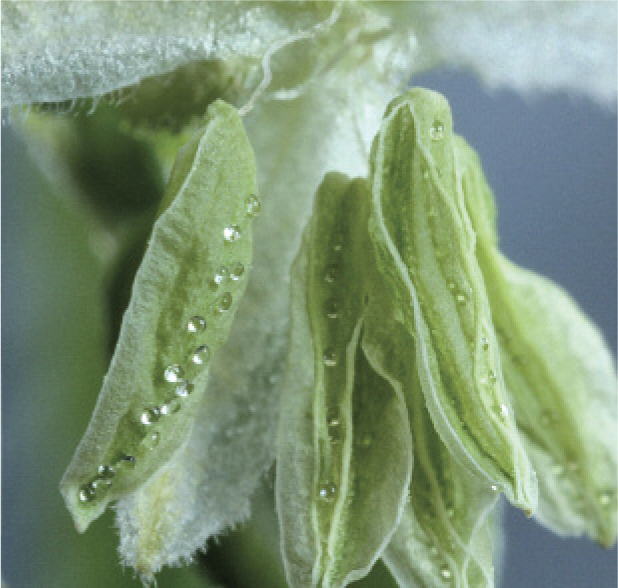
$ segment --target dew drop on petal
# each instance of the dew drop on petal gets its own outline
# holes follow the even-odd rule
[[[206,331],[207,325],[206,321],[203,317],[195,315],[189,320],[187,324],[187,330],[191,333],[198,333]]]
[[[191,357],[192,364],[201,365],[207,363],[210,357],[210,348],[206,345],[201,345],[195,349]]]
[[[325,305],[326,314],[328,318],[334,319],[339,317],[339,305],[336,299],[333,298],[328,300]]]
[[[320,499],[326,502],[331,502],[335,498],[337,491],[336,486],[331,483],[325,483],[320,486],[318,493]]]
[[[608,491],[609,492],[601,492],[599,495],[599,502],[603,507],[607,507],[611,505],[613,500],[613,495],[612,493]]]
[[[158,408],[154,407],[146,409],[142,412],[140,418],[140,422],[144,425],[150,425],[158,421],[161,415]]]
[[[227,267],[223,266],[217,270],[212,279],[214,284],[218,286],[218,285],[222,284],[229,275],[229,271]]]
[[[183,370],[180,365],[175,364],[175,365],[168,366],[165,370],[164,375],[165,380],[172,383],[176,382],[180,382],[182,379],[184,374]]]
[[[432,141],[437,141],[442,140],[444,136],[444,127],[441,121],[435,120],[429,130],[429,135]]]
[[[96,491],[93,485],[91,483],[84,485],[80,488],[79,493],[79,498],[80,502],[85,503],[92,502],[96,497]]]
[[[190,381],[184,380],[177,386],[175,392],[177,396],[181,397],[185,397],[193,392],[194,386]]]
[[[144,448],[148,450],[153,450],[158,444],[160,439],[160,435],[157,431],[149,434],[143,439],[142,444]]]
[[[261,201],[256,195],[252,194],[246,200],[246,213],[249,218],[255,218],[260,214],[261,210]]]
[[[366,432],[361,435],[360,440],[360,445],[363,447],[367,448],[371,446],[373,440],[373,436],[370,432]]]
[[[223,313],[229,310],[232,304],[232,296],[229,292],[225,292],[219,299],[215,310],[219,314]]]
[[[324,280],[328,283],[333,283],[337,278],[339,274],[339,267],[335,264],[331,264],[325,269]]]
[[[161,415],[166,416],[177,413],[180,409],[180,401],[176,398],[171,399],[160,407],[160,411]]]
[[[234,242],[239,240],[242,236],[242,231],[238,225],[233,225],[224,228],[223,232],[223,236],[226,242]]]
[[[337,355],[334,350],[329,348],[330,349],[325,350],[323,354],[323,362],[325,366],[329,367],[333,367],[337,365]]]
[[[112,479],[115,475],[115,471],[113,467],[108,465],[102,465],[98,467],[98,477],[102,479]]]
[[[230,277],[233,281],[237,281],[241,278],[245,271],[245,267],[242,263],[238,262],[239,263],[234,264],[230,272]]]

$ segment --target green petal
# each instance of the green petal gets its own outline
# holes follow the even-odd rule
[[[343,586],[364,576],[376,560],[397,525],[407,492],[412,463],[408,422],[401,393],[371,369],[360,348],[365,293],[363,276],[367,253],[366,240],[368,197],[364,180],[350,181],[340,174],[328,174],[318,192],[315,210],[294,268],[292,330],[287,378],[283,393],[277,473],[277,497],[284,560],[289,583],[294,587],[321,586]]]
[[[389,287],[393,289],[405,325],[416,340],[416,359],[423,390],[431,417],[441,438],[455,457],[486,481],[487,486],[496,485],[516,506],[533,511],[537,498],[536,479],[520,440],[503,382],[499,354],[483,277],[475,257],[475,236],[463,203],[459,171],[453,153],[452,119],[447,102],[441,95],[415,88],[391,103],[373,147],[371,163],[372,203],[370,234],[379,260],[378,267]]]
[[[181,447],[188,437],[206,384],[211,356],[226,340],[239,299],[243,294],[251,258],[251,216],[247,212],[247,202],[256,196],[256,184],[253,154],[236,110],[221,101],[209,108],[206,126],[181,150],[164,197],[163,212],[155,224],[152,236],[135,279],[131,300],[124,317],[118,342],[92,419],[61,484],[62,493],[80,531],[101,514],[109,502],[137,489]]]
[[[598,330],[563,290],[549,280],[515,266],[496,250],[494,231],[480,231],[477,248],[479,262],[485,276],[499,342],[505,379],[528,454],[539,476],[540,489],[538,519],[556,532],[569,535],[586,534],[606,547],[616,540],[616,375],[612,357]],[[466,203],[475,225],[490,224],[487,213],[494,206],[486,204],[492,197],[475,154],[462,140],[459,145],[459,159],[468,163],[464,178]]]
[[[447,583],[462,587],[491,588],[494,584],[492,554],[494,541],[492,515],[498,496],[483,479],[471,473],[455,460],[436,432],[426,406],[414,356],[414,340],[403,325],[395,319],[401,315],[393,311],[381,288],[375,287],[370,290],[370,310],[366,316],[363,348],[373,368],[396,388],[402,390],[407,406],[414,451],[414,467],[407,504],[401,521],[382,557],[399,584],[416,588],[442,587]]]

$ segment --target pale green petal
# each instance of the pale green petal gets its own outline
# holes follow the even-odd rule
[[[616,541],[616,441],[617,437],[616,376],[613,359],[599,331],[580,310],[568,294],[549,280],[519,268],[495,253],[491,284],[488,289],[492,304],[494,322],[498,331],[505,379],[528,454],[539,475],[540,495],[538,519],[557,533],[570,535],[586,534],[608,548]]]
[[[310,214],[313,194],[326,172],[334,168],[355,176],[366,173],[366,145],[378,125],[387,97],[383,83],[366,84],[367,76],[378,77],[371,63],[363,63],[348,76],[346,85],[341,85],[338,70],[327,73],[319,84],[312,84],[296,99],[282,102],[261,100],[245,118],[245,125],[256,155],[262,212],[253,224],[254,254],[251,276],[228,341],[220,354],[214,358],[210,371],[208,403],[203,403],[186,451],[174,457],[179,487],[168,495],[169,511],[179,513],[176,525],[168,530],[165,551],[159,553],[161,565],[178,565],[204,546],[210,537],[247,518],[251,494],[274,460],[281,374],[287,352],[290,265],[299,245],[301,232]],[[135,562],[141,521],[131,515],[135,498],[120,501],[117,509],[123,537],[122,549],[126,562]]]
[[[457,152],[464,172],[463,182],[467,208],[478,234],[477,254],[486,282],[499,342],[505,379],[528,454],[538,474],[540,489],[538,519],[557,533],[569,535],[586,534],[607,547],[616,540],[616,377],[613,359],[598,330],[581,311],[567,293],[549,280],[516,266],[501,255],[496,248],[493,196],[486,183],[476,154],[460,139]]]
[[[247,201],[257,195],[253,154],[235,109],[218,101],[209,110],[206,126],[183,148],[172,173],[164,203],[164,210],[156,223],[134,283],[131,301],[124,317],[117,345],[92,419],[61,484],[63,495],[80,531],[101,514],[109,502],[137,489],[179,449],[188,438],[206,384],[211,356],[225,341],[239,300],[244,291],[251,258],[251,216],[247,214]],[[224,283],[219,284],[214,280],[224,265],[228,268]]]
[[[287,374],[283,393],[278,452],[277,495],[284,559],[288,580],[293,587],[324,586],[344,586],[366,575],[397,526],[408,488],[412,459],[407,416],[400,390],[393,388],[370,368],[359,346],[365,297],[366,232],[368,209],[367,187],[364,180],[350,181],[342,175],[329,174],[317,193],[315,211],[294,270],[292,341]]]
[[[402,316],[390,306],[378,280],[370,292],[372,307],[366,319],[363,347],[372,366],[395,387],[402,390],[407,406],[413,440],[414,466],[408,501],[401,521],[382,557],[401,587],[421,588],[442,587],[448,583],[463,588],[490,588],[494,586],[494,574],[492,557],[495,535],[492,515],[498,496],[483,479],[468,471],[454,459],[436,432],[426,406],[414,358],[414,342],[407,330],[396,318]]]
[[[402,320],[416,341],[416,360],[428,408],[440,436],[457,460],[486,480],[487,487],[495,485],[515,504],[527,510],[534,510],[537,498],[536,479],[520,440],[503,382],[499,354],[483,277],[475,257],[475,235],[464,206],[459,174],[454,157],[451,114],[446,100],[437,93],[415,88],[391,103],[371,153],[372,212],[369,231],[379,260],[378,267],[397,299],[395,305],[402,313]]]

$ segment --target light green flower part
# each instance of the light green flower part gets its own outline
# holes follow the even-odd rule
[[[428,408],[440,437],[459,461],[486,481],[487,487],[496,486],[515,504],[529,511],[535,510],[537,497],[536,478],[521,443],[502,377],[499,352],[483,278],[475,256],[475,236],[463,202],[459,170],[453,152],[452,120],[448,103],[441,95],[422,89],[413,89],[391,103],[372,149],[371,169],[372,207],[370,230],[381,273],[396,299],[395,306],[402,315],[402,321],[415,341],[418,372]]]
[[[583,9],[585,3],[544,3],[541,9],[526,3],[470,3],[466,4],[329,2],[2,2],[3,106],[59,102],[74,115],[91,108],[97,118],[103,111],[96,100],[110,101],[133,138],[143,139],[160,162],[160,177],[166,177],[180,138],[196,129],[207,106],[220,97],[242,110],[245,129],[255,153],[262,214],[254,223],[254,252],[251,276],[225,346],[212,358],[207,393],[199,404],[190,434],[168,462],[116,504],[122,559],[148,577],[165,565],[183,564],[212,537],[248,517],[250,496],[274,459],[281,379],[288,343],[290,265],[299,247],[301,232],[311,214],[313,194],[326,173],[334,169],[353,177],[368,175],[367,152],[388,100],[405,89],[412,74],[441,63],[470,66],[489,84],[520,88],[573,88],[605,103],[615,95],[615,36],[606,23],[615,22],[615,6],[608,2]],[[334,582],[351,570],[364,570],[380,550],[379,537],[387,538],[391,523],[379,528],[359,560],[339,549],[333,559],[328,552],[308,552],[296,564],[298,570],[315,560]],[[438,533],[445,539],[456,531],[468,549],[472,570],[476,564],[487,577],[484,521],[480,515],[477,536],[462,518]],[[361,337],[356,347],[358,375],[371,379],[392,399],[391,415],[395,414],[398,374],[385,379],[371,372],[362,358],[362,330],[367,324],[358,320],[346,324]],[[361,524],[346,514],[362,507],[354,503],[330,530],[324,523],[319,533],[341,549],[336,530]],[[47,165],[62,181],[72,173],[57,154]],[[298,372],[313,377],[313,346],[299,364]],[[63,138],[57,126],[46,134],[47,143],[62,152]],[[444,501],[474,486],[463,479],[444,494]],[[451,572],[463,576],[464,550],[450,560]],[[312,403],[307,391],[314,383],[304,378],[298,404]],[[363,395],[367,387],[355,378],[354,394]],[[216,225],[216,213],[203,227],[207,233]],[[533,9],[532,28],[520,25]],[[407,506],[401,521],[415,519]],[[309,439],[308,422],[297,430]],[[481,495],[470,515],[482,510]],[[407,536],[403,523],[394,538]],[[41,138],[40,132],[31,134],[32,146]],[[419,525],[420,542],[427,532]],[[315,487],[301,476],[305,488]],[[467,49],[456,40],[467,38]]]
[[[314,212],[293,270],[291,343],[282,401],[277,468],[277,505],[281,529],[283,557],[290,586],[300,588],[311,586],[330,587],[344,586],[368,573],[397,526],[407,494],[412,464],[411,440],[406,411],[400,387],[393,387],[370,367],[360,347],[366,294],[368,194],[366,180],[351,180],[340,174],[328,174],[318,190]]]
[[[566,292],[546,278],[520,268],[505,258],[497,249],[493,198],[476,155],[461,138],[457,143],[457,159],[462,169],[466,205],[477,233],[477,254],[486,282],[499,342],[505,379],[527,452],[538,474],[540,489],[538,519],[557,533],[568,535],[586,534],[608,548],[616,541],[616,422],[616,375],[613,359],[600,333]]]
[[[493,520],[493,510],[499,494],[490,489],[484,480],[469,471],[455,460],[436,432],[426,407],[414,357],[414,341],[404,326],[394,318],[399,314],[389,304],[388,298],[378,292],[372,293],[372,299],[381,301],[367,315],[363,346],[372,366],[396,388],[401,388],[407,405],[414,450],[414,468],[410,486],[409,499],[396,532],[382,555],[400,587],[442,587],[447,582],[459,587],[489,588],[494,586],[494,568],[492,558],[497,529]]]
[[[218,101],[209,109],[204,128],[180,152],[161,205],[161,211],[134,282],[131,300],[124,317],[114,355],[89,427],[61,484],[63,496],[80,532],[103,512],[108,503],[137,489],[164,464],[188,439],[207,379],[212,354],[225,342],[238,302],[244,291],[251,260],[251,212],[258,201],[253,154],[236,109]]]

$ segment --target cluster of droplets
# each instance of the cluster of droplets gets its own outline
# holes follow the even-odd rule
[[[334,259],[326,266],[322,277],[327,286],[335,288],[340,275],[340,255],[342,248],[341,243],[337,243],[331,247],[334,254]],[[327,426],[330,442],[335,445],[341,443],[342,430],[341,421],[338,412],[331,412],[327,418]],[[327,475],[324,480],[319,485],[317,491],[318,498],[325,503],[330,503],[335,500],[337,493],[337,486]],[[329,321],[336,321],[340,319],[340,307],[339,302],[332,294],[325,302],[323,307],[324,313]],[[337,352],[334,348],[330,347],[323,351],[322,359],[323,365],[327,368],[335,367],[338,363],[339,358]]]
[[[161,405],[144,407],[138,418],[138,423],[143,433],[135,452],[137,455],[154,450],[160,442],[162,432],[152,429],[163,419],[181,411],[183,401],[194,391],[194,382],[185,378],[185,367],[180,364],[171,364],[164,369],[163,378],[167,384],[173,384],[173,390]],[[79,489],[79,502],[89,503],[99,498],[109,490],[117,473],[127,466],[134,466],[136,462],[136,455],[123,455],[114,465],[101,465],[96,476]],[[207,343],[202,340],[197,342],[188,356],[188,371],[203,370],[208,366],[211,356],[211,350]],[[228,282],[237,283],[245,274],[245,266],[240,262],[235,262],[229,267],[221,267],[214,274],[212,282],[215,287],[223,286]],[[194,338],[202,336],[208,329],[208,324],[204,316],[194,315],[186,323],[183,331]],[[214,316],[220,316],[231,309],[233,301],[232,293],[226,290],[216,300],[213,310]],[[261,203],[257,196],[252,194],[245,200],[245,214],[251,220],[260,214]],[[223,238],[225,242],[233,243],[242,239],[242,230],[238,225],[232,224],[223,228]]]
[[[421,563],[429,573],[434,577],[437,575],[446,586],[453,584],[453,572],[449,563],[449,559],[453,556],[444,554],[442,547],[440,549],[432,537],[425,535],[425,539],[423,542],[430,556]],[[418,537],[411,537],[407,539],[407,549],[413,552],[418,551]],[[450,541],[450,550],[454,551],[456,547],[454,541]],[[447,546],[443,546],[448,552],[449,548]]]

